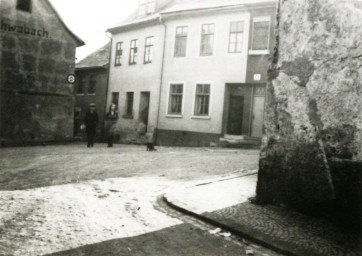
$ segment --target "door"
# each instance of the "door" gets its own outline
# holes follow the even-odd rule
[[[243,110],[244,102],[244,96],[230,96],[229,109],[228,118],[227,133],[233,135],[241,135],[242,131]]]
[[[254,96],[253,109],[252,129],[252,136],[257,137],[262,137],[263,126],[264,112],[265,97],[263,96]]]
[[[150,92],[141,92],[140,102],[139,115],[139,120],[143,122],[146,126],[148,125],[149,111],[150,96]]]

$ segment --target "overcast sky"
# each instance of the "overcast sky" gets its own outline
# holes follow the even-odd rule
[[[87,44],[81,47],[77,48],[77,62],[108,42],[108,39],[105,33],[106,29],[117,23],[125,18],[137,8],[138,0],[50,0],[50,1],[70,29]]]

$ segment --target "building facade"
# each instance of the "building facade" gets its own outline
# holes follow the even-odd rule
[[[99,120],[96,133],[96,141],[102,141],[104,136],[104,127],[106,108],[109,67],[109,57],[111,44],[107,42],[107,44],[85,58],[76,64],[75,72],[76,80],[74,92],[75,96],[74,121],[74,136],[77,138],[83,138],[85,135],[84,131],[80,131],[80,126],[83,122],[86,112],[89,108],[89,104],[94,103],[96,106],[96,110],[98,114]]]
[[[155,3],[155,12],[145,17],[137,17],[129,23],[132,27],[125,23],[109,30],[113,33],[112,59],[116,60],[116,43],[126,40],[124,56],[131,59],[131,54],[132,44],[127,41],[140,37],[145,44],[140,44],[140,58],[147,59],[147,38],[153,36],[152,46],[154,62],[150,66],[145,61],[136,65],[127,64],[118,71],[112,67],[110,74],[110,87],[113,91],[118,89],[125,107],[129,105],[129,96],[134,91],[135,113],[142,113],[144,86],[152,83],[150,97],[148,131],[153,132],[157,127],[157,143],[161,145],[208,146],[212,143],[217,143],[224,137],[242,140],[247,137],[260,139],[262,134],[266,76],[268,64],[267,59],[273,46],[275,11],[275,1],[249,1],[243,0],[221,1],[189,1],[172,1],[157,9],[158,1],[145,1],[149,4]],[[128,134],[137,133],[137,126],[133,126],[130,131],[125,129],[126,121],[119,120],[120,133]],[[142,116],[136,114],[133,118],[139,122]],[[140,10],[145,2],[140,0]],[[127,25],[127,32],[120,31]]]
[[[6,145],[71,140],[73,136],[73,110],[74,106],[73,85],[67,81],[68,75],[74,74],[75,54],[75,48],[85,44],[68,29],[48,1],[38,0],[0,0],[0,20],[1,24],[0,35],[0,57],[1,123],[1,142]]]

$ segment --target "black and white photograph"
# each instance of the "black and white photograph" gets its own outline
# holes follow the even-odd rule
[[[336,256],[362,256],[362,0],[0,0],[0,256]]]

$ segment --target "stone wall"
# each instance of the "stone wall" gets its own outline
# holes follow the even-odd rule
[[[265,134],[261,153],[257,191],[257,200],[262,203],[282,203],[305,211],[334,201],[337,196],[335,186],[342,187],[335,182],[342,179],[334,179],[331,158],[349,159],[355,162],[355,166],[361,166],[362,152],[362,29],[360,25],[362,18],[362,2],[350,0],[296,0],[290,1],[280,0],[277,19],[277,44],[269,73],[269,80],[267,88],[267,103],[265,123]],[[346,169],[345,176],[350,175]],[[341,169],[339,164],[339,177]]]
[[[74,105],[73,86],[67,83],[67,74],[74,74],[75,54],[75,48],[81,43],[66,28],[46,1],[32,0],[31,12],[16,10],[16,1],[1,0],[1,13],[0,17],[1,27],[0,59],[1,113],[1,144],[12,144],[48,141],[61,141],[73,138],[73,111]]]

